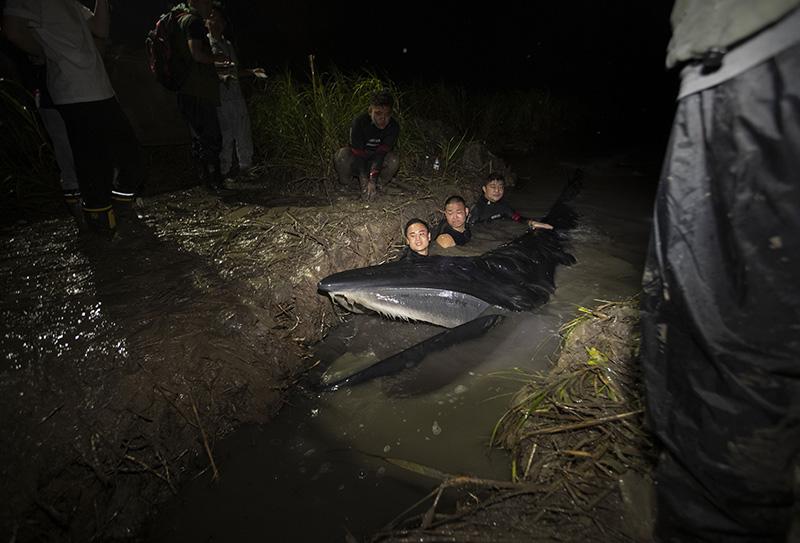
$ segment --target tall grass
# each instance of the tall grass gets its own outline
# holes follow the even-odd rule
[[[490,94],[483,92],[474,98],[474,127],[477,137],[498,148],[522,145],[532,147],[556,138],[574,129],[579,119],[581,108],[567,98],[553,94],[548,90],[531,89],[524,91],[505,91]]]
[[[3,213],[31,207],[35,201],[40,201],[42,196],[52,196],[58,189],[54,157],[45,132],[38,119],[32,96],[17,82],[7,79],[0,79],[0,162],[3,166],[0,175],[0,191]]]
[[[509,146],[531,148],[550,141],[576,129],[581,118],[585,113],[585,106],[573,98],[554,94],[547,89],[510,90],[500,89],[489,91],[471,91],[463,85],[449,85],[441,82],[433,85],[420,83],[413,83],[406,93],[406,101],[415,116],[423,118],[443,120],[460,134],[466,134],[468,139],[482,141],[497,151]]]
[[[480,141],[497,154],[507,148],[530,149],[575,129],[583,111],[575,102],[544,90],[475,92],[463,85],[410,83],[400,87],[386,77],[370,72],[347,74],[335,69],[317,76],[312,65],[311,75],[296,76],[288,71],[259,84],[250,97],[249,108],[256,148],[264,164],[297,179],[334,180],[333,157],[336,150],[347,143],[350,123],[356,115],[367,110],[370,95],[377,89],[389,89],[396,99],[393,115],[402,125],[398,149],[402,157],[399,178],[426,179],[427,175],[445,178],[456,176],[459,159],[472,142]],[[4,166],[0,178],[3,204],[13,207],[30,207],[33,200],[57,189],[55,161],[29,95],[15,82],[4,80],[0,83],[0,161]],[[432,163],[435,156],[440,156],[441,169],[434,174]]]
[[[358,76],[347,75],[337,70],[327,74],[322,74],[316,81],[299,83],[289,71],[271,80],[266,86],[251,97],[249,105],[255,144],[270,164],[288,168],[308,176],[329,176],[332,172],[332,159],[336,150],[347,144],[350,122],[358,114],[367,111],[370,96],[375,90],[386,89],[392,91],[395,97],[394,115],[402,124],[404,116],[401,96],[392,83],[373,74]],[[407,142],[408,132],[401,131],[402,136]]]
[[[445,175],[472,141],[482,141],[492,150],[499,151],[506,147],[531,148],[574,129],[581,111],[566,99],[541,90],[518,91],[472,92],[462,85],[411,83],[401,89],[388,79],[369,72],[356,75],[333,70],[319,76],[313,75],[299,80],[288,71],[254,92],[249,104],[255,143],[268,164],[312,178],[330,178],[334,175],[332,159],[337,149],[346,145],[351,121],[357,114],[366,111],[371,93],[382,88],[391,90],[395,97],[394,116],[402,125],[398,148],[402,156],[401,174],[419,171],[421,166],[431,167],[432,157],[439,156],[443,164],[440,175]],[[423,121],[439,121],[448,127],[451,134],[426,134],[419,124]]]

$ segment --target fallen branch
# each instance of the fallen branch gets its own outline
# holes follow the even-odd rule
[[[190,397],[191,402],[193,411],[197,422],[197,427],[199,428],[203,441],[204,447],[209,458],[211,466],[213,471],[213,475],[212,480],[218,482],[221,480],[208,442],[206,434],[201,424],[196,406],[194,402]]]
[[[599,419],[597,419],[580,423],[565,425],[557,427],[540,429],[525,433],[519,439],[523,439],[538,435],[551,434],[580,429],[601,425],[606,423],[624,419],[644,412],[643,408],[638,410]]]
[[[177,490],[171,482],[169,478],[169,472],[162,460],[160,459],[166,470],[166,475],[160,473],[143,461],[129,454],[125,454],[123,458],[141,467],[144,471],[153,475],[167,484],[172,494],[177,496]]]
[[[311,230],[286,210],[285,214],[294,221],[295,226],[300,228],[309,237],[314,241],[327,250],[328,246],[317,238]]]

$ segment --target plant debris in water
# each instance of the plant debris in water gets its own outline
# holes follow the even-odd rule
[[[557,361],[548,375],[526,375],[520,372],[510,372],[509,377],[526,381],[495,428],[491,445],[509,449],[514,480],[505,482],[441,475],[442,484],[420,503],[435,500],[423,514],[402,517],[368,539],[369,543],[392,542],[595,541],[599,542],[651,540],[651,501],[652,471],[655,463],[653,442],[644,422],[643,392],[640,376],[638,303],[631,301],[622,303],[604,302],[595,309],[580,308],[582,315],[562,328],[566,338]],[[455,513],[438,512],[443,491],[455,489],[459,497]]]

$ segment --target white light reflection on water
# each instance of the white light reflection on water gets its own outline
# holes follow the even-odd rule
[[[75,245],[73,239],[65,238],[57,220],[43,223],[42,228],[30,230],[26,236],[0,239],[2,254],[0,277],[4,284],[14,285],[14,290],[5,294],[0,309],[5,365],[0,369],[18,372],[32,371],[39,375],[42,367],[49,362],[58,361],[69,364],[77,364],[90,351],[115,335],[113,322],[109,321],[97,291],[94,265]],[[119,357],[128,357],[128,350],[123,339],[110,339],[110,346],[101,347]],[[53,313],[52,306],[61,308],[57,314]]]

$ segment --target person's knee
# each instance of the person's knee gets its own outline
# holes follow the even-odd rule
[[[384,161],[385,168],[396,171],[399,167],[400,159],[399,153],[396,151],[391,151],[386,154]]]
[[[392,179],[399,169],[400,159],[399,153],[395,151],[389,151],[385,156],[381,170],[380,176],[383,182],[386,182]]]
[[[341,183],[346,183],[354,176],[353,169],[355,162],[355,158],[350,148],[344,147],[337,151],[334,156],[334,166]]]
[[[341,165],[349,165],[354,161],[354,157],[352,152],[350,148],[343,147],[336,152],[334,156],[334,162],[337,167]]]

